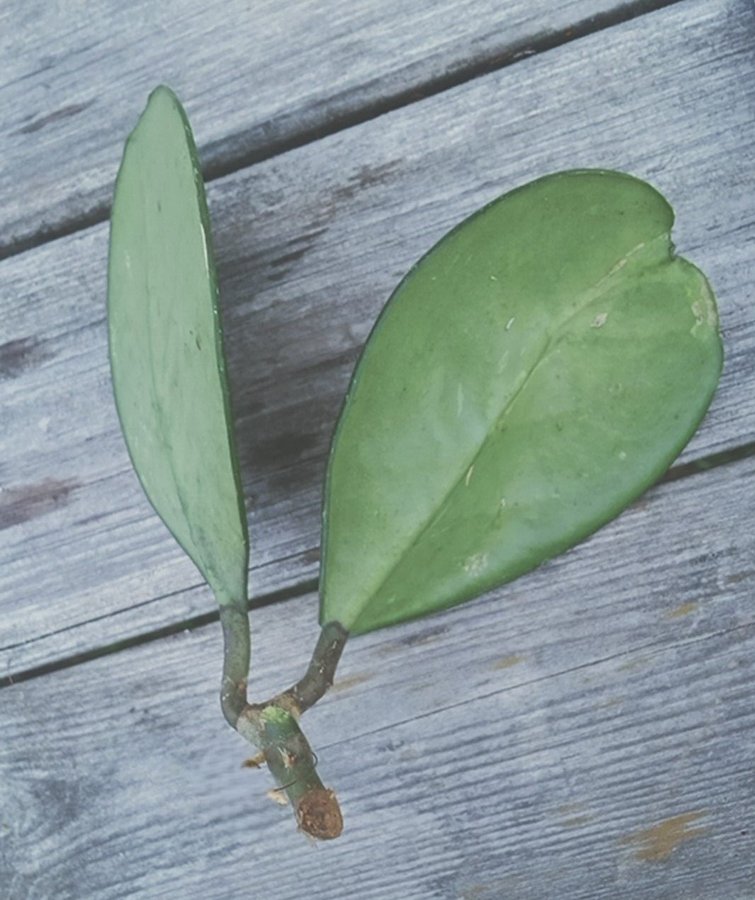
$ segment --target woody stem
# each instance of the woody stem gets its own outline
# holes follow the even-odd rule
[[[304,676],[288,690],[261,704],[250,704],[247,699],[247,684],[250,656],[250,644],[247,605],[241,602],[221,605],[220,616],[224,638],[224,662],[221,692],[221,704],[225,718],[241,735],[260,750],[281,790],[285,791],[293,807],[300,828],[315,837],[323,839],[337,837],[342,829],[342,818],[335,793],[324,787],[316,771],[316,757],[299,725],[299,716],[320,699],[331,684],[348,634],[338,623],[330,623],[323,627],[309,666]]]

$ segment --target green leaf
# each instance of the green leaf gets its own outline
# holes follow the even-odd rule
[[[414,267],[395,292],[378,320],[355,372],[331,448],[325,501],[321,622],[337,621],[350,632],[363,632],[446,608],[520,575],[580,540],[617,514],[663,473],[696,429],[713,395],[723,361],[715,299],[706,279],[692,264],[674,255],[670,237],[673,209],[651,186],[624,174],[600,171],[575,171],[548,176],[503,196],[455,228]]]
[[[188,120],[176,96],[163,86],[152,93],[146,109],[127,142],[116,186],[111,222],[108,288],[108,310],[111,366],[117,407],[132,462],[152,505],[213,588],[220,603],[245,602],[249,543],[232,430],[218,306],[217,281],[210,242],[210,225],[199,164]]]

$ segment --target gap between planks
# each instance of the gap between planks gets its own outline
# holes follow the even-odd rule
[[[740,624],[701,635],[680,639],[672,642],[657,640],[631,646],[627,649],[563,668],[532,678],[514,682],[476,696],[474,702],[490,700],[508,692],[528,689],[533,686],[595,667],[617,662],[623,659],[631,659],[641,655],[646,658],[648,653],[652,655],[654,651],[660,653],[679,650],[709,641],[722,638],[739,632],[746,633],[755,628],[755,619]],[[425,719],[463,708],[469,703],[468,698],[463,700],[438,706],[431,710],[402,719],[397,719],[388,724],[383,724],[373,729],[360,731],[358,739],[366,738]],[[321,751],[329,750],[340,745],[349,744],[354,740],[353,736],[337,740],[327,741],[319,744]],[[520,754],[508,757],[508,760],[526,757],[528,752],[525,748]],[[338,688],[337,681],[333,687]]]
[[[249,150],[234,153],[202,166],[205,183],[209,183],[267,160],[323,139],[394,111],[403,108],[513,65],[523,59],[542,54],[578,40],[679,3],[684,0],[636,0],[579,21],[566,30],[534,36],[472,61],[463,60],[444,73],[402,88],[383,98],[367,102],[354,110],[333,115],[325,121]],[[99,205],[58,225],[42,226],[36,233],[0,245],[0,261],[26,252],[101,224],[108,219],[111,206],[110,202]],[[212,143],[220,145],[229,141],[227,137]],[[200,157],[204,156],[209,147],[201,147]]]
[[[46,647],[47,646],[43,639],[36,636],[32,636],[26,641],[20,639],[15,642],[15,646],[31,646],[30,658],[26,661],[26,665],[21,661],[16,670],[20,672],[33,669],[38,665],[43,665],[48,664],[48,660],[44,659],[44,655],[39,653],[35,652],[40,646]],[[316,553],[316,537],[314,533],[314,529],[310,528],[310,532],[308,536],[307,552],[309,555],[307,559],[306,571],[303,571],[301,566],[288,583],[289,586],[299,584],[303,578],[310,578],[314,577],[314,565]],[[99,635],[99,638],[90,643],[89,649],[96,651],[96,649],[106,644],[115,644],[115,635],[109,635],[105,633]],[[117,610],[115,615],[110,618],[110,614],[105,615],[101,615],[93,619],[86,618],[83,624],[86,625],[91,621],[98,622],[109,620],[117,627],[116,619],[121,612],[128,612],[127,608],[126,610]],[[210,610],[206,609],[197,610],[195,605],[195,609],[186,608],[181,612],[179,612],[179,617],[185,621],[189,619],[192,615],[209,614]],[[139,630],[141,634],[148,634],[164,625],[165,623],[153,620],[151,623],[143,622],[141,628],[135,630]],[[685,4],[678,9],[670,10],[670,15],[675,16],[674,20],[679,24],[684,20],[690,7]],[[629,27],[641,35],[645,32],[646,24],[650,20],[642,20]],[[191,586],[196,584],[196,574],[192,572],[186,571],[189,579],[186,583],[187,587],[183,588],[190,593]],[[158,596],[164,595],[170,592],[171,585],[164,583],[154,592]],[[744,441],[751,439],[751,435],[742,434],[732,435],[734,442],[740,444]],[[63,655],[63,659],[69,659],[74,656],[73,648],[69,647],[62,647]],[[664,16],[651,17],[658,27],[662,27],[667,21],[664,14]],[[227,180],[231,182],[240,181],[251,176],[246,172],[242,172],[240,176],[232,177]],[[64,632],[75,633],[76,628],[70,627],[51,631],[53,635]],[[427,102],[437,107],[437,100],[445,102],[450,95],[446,94],[438,98]],[[570,49],[568,47],[563,57],[569,57],[579,49],[579,54],[586,52],[578,48]],[[547,68],[546,61],[538,61],[536,66],[530,67],[539,71],[543,68]],[[599,34],[595,42],[599,48],[605,40],[605,34]],[[266,586],[268,593],[274,588],[280,587],[280,585],[274,583],[275,579],[273,579],[273,583],[268,582]],[[472,89],[476,91],[479,85],[487,81],[487,79],[480,79],[472,84]],[[227,230],[232,233],[234,231],[238,232],[239,228],[238,224],[234,224],[231,218],[231,225]],[[743,364],[745,357],[740,351],[739,360],[735,369]],[[138,604],[140,606],[147,606],[154,600],[154,596],[145,601]],[[555,63],[561,58],[561,54],[553,54],[552,58]],[[743,289],[747,282],[738,282],[738,292]],[[229,267],[234,274],[230,277],[231,283],[236,276],[236,268]],[[399,117],[407,118],[406,112],[398,111],[396,115]],[[409,118],[414,119],[415,108],[411,108],[407,111],[411,114]],[[519,79],[519,69],[514,73],[508,73],[515,76],[514,81]],[[746,378],[747,372],[740,369],[740,378]],[[743,334],[746,335],[749,328],[745,321],[745,326],[743,326]],[[155,531],[161,527],[155,519],[153,526]],[[233,251],[236,252],[235,244],[231,241],[230,245]],[[295,558],[297,554],[290,553],[286,558]],[[215,186],[214,190],[221,194],[221,187]],[[315,482],[309,476],[308,484],[311,486]],[[350,177],[348,185],[351,191],[350,186],[354,179]],[[133,633],[126,636],[126,641],[133,636]],[[371,129],[369,122],[364,128]],[[207,602],[211,599],[205,596],[204,601]],[[348,137],[349,141],[354,133],[352,132]],[[706,24],[710,27],[710,17]],[[309,504],[314,510],[314,502]],[[387,204],[385,208],[390,209],[390,204]],[[547,61],[549,66],[551,61],[549,57]],[[350,335],[350,340],[354,340],[353,335]],[[82,610],[86,616],[88,611]],[[232,260],[236,259],[229,253]],[[698,245],[701,239],[698,235]],[[308,371],[302,368],[301,372]],[[57,252],[54,247],[52,252]],[[338,185],[334,190],[338,191]],[[706,233],[710,229],[704,229]],[[291,548],[286,545],[287,550]],[[321,450],[324,452],[324,445]],[[339,143],[338,139],[334,143]],[[741,335],[737,335],[738,340]],[[313,498],[308,497],[308,501]],[[144,599],[140,595],[140,600]],[[684,68],[680,69],[683,73]],[[22,264],[27,265],[21,260]],[[267,388],[266,383],[263,387]],[[21,638],[20,633],[17,637]],[[355,131],[361,131],[356,128]],[[231,307],[235,305],[232,302]],[[254,172],[260,171],[255,169]],[[128,631],[132,631],[129,627]],[[37,659],[33,659],[36,655]],[[493,76],[494,79],[498,76]],[[41,655],[43,658],[39,659]]]
[[[120,640],[55,660],[49,663],[30,667],[11,675],[0,678],[0,690],[39,677],[60,671],[134,647],[150,643],[184,632],[191,631],[211,625],[219,620],[219,613],[216,608],[207,612],[184,619]],[[755,455],[755,443],[748,443],[732,450],[707,456],[689,463],[673,466],[652,487],[694,477],[743,460]],[[308,578],[284,588],[258,595],[251,599],[249,606],[250,611],[262,608],[317,592],[319,584],[318,578]],[[47,639],[58,632],[49,632],[17,644],[0,648],[6,650]],[[73,624],[70,629],[77,629],[95,620]],[[599,662],[609,661],[624,654],[615,654]],[[655,645],[651,643],[641,649],[651,649]],[[189,586],[190,590],[205,583]],[[151,598],[150,602],[165,598]],[[726,629],[719,634],[726,634]]]

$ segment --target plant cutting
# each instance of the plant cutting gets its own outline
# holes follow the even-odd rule
[[[414,266],[388,301],[362,351],[333,437],[325,484],[320,592],[320,638],[302,680],[264,703],[247,700],[250,653],[247,582],[249,541],[233,430],[207,207],[197,154],[187,117],[170,89],[156,89],[126,146],[114,193],[107,292],[110,352],[116,402],[130,456],[149,500],[216,594],[225,641],[221,703],[226,720],[253,745],[290,801],[301,829],[318,838],[336,837],[343,827],[338,801],[318,776],[316,758],[300,727],[300,718],[330,687],[346,638],[444,609],[511,580],[578,542],[611,519],[662,475],[695,431],[712,398],[723,363],[715,297],[703,273],[675,254],[670,236],[674,212],[657,190],[629,175],[595,169],[551,174],[501,196],[457,226]]]

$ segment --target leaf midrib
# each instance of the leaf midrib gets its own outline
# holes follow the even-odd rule
[[[474,453],[461,470],[437,506],[415,532],[405,549],[370,593],[350,627],[355,630],[360,618],[372,599],[380,593],[399,567],[445,510],[450,500],[465,481],[470,468],[475,465],[494,432],[498,430],[537,370],[546,359],[554,345],[571,321],[603,297],[616,276],[625,266],[627,262],[647,247],[651,247],[662,238],[669,239],[670,229],[637,243],[610,267],[586,293],[587,299],[563,319],[546,339],[542,349],[527,375],[506,402],[500,413],[492,421]],[[675,258],[672,245],[669,240],[669,253],[660,263],[669,265]]]

